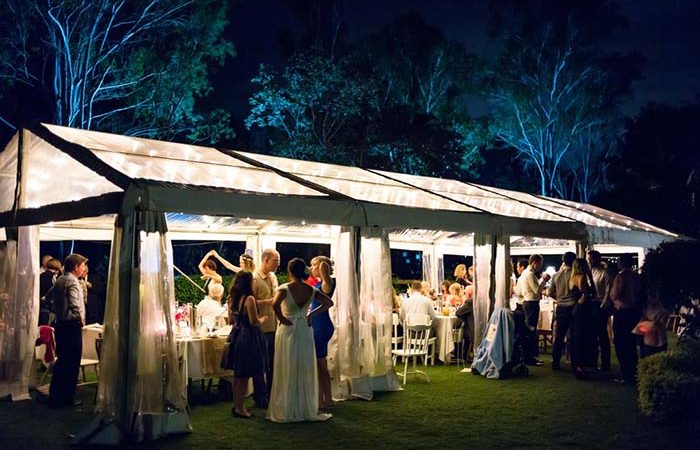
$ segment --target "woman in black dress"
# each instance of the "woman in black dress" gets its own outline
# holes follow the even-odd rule
[[[252,288],[253,282],[253,276],[251,272],[242,270],[237,273],[232,284],[229,301],[229,319],[235,324],[229,337],[229,350],[227,360],[222,364],[223,368],[234,371],[233,395],[234,403],[232,410],[233,417],[248,418],[252,416],[247,410],[244,404],[244,399],[248,384],[249,378],[264,373],[268,363],[264,339],[260,326],[267,318],[263,316],[259,316]]]
[[[580,379],[585,379],[587,375],[585,367],[592,365],[592,356],[594,341],[594,320],[593,299],[595,295],[595,289],[590,268],[586,260],[578,257],[573,263],[569,286],[573,297],[577,300],[572,313],[572,324],[570,332],[571,340],[571,363],[575,376]]]

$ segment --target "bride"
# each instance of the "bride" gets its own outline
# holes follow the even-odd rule
[[[310,325],[311,318],[325,311],[333,305],[332,299],[302,282],[306,274],[306,264],[301,258],[293,258],[287,266],[290,282],[279,287],[274,300],[273,308],[280,323],[275,338],[274,376],[266,419],[276,422],[322,421],[329,419],[332,415],[318,413],[318,388],[316,358],[312,329]],[[319,306],[309,312],[310,303],[315,299],[320,302]]]

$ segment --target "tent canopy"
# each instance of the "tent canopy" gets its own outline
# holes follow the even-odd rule
[[[272,221],[379,227],[394,229],[446,230],[452,233],[476,232],[516,236],[520,235],[652,247],[663,241],[676,238],[676,234],[595,206],[458,181],[299,160],[191,145],[165,142],[50,125],[38,125],[17,133],[0,154],[0,226],[18,226],[98,216],[120,212],[126,203],[143,210],[235,217],[237,227],[245,227],[250,217]]]

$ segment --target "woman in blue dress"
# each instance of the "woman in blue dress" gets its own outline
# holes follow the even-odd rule
[[[324,409],[332,406],[331,385],[331,380],[327,365],[326,359],[328,351],[328,344],[334,333],[334,326],[330,318],[327,310],[313,318],[311,322],[313,330],[317,362],[317,366],[319,385],[319,408]],[[311,275],[320,280],[315,286],[319,291],[332,298],[336,286],[335,279],[331,277],[332,273],[332,262],[327,256],[316,256],[311,261]],[[312,310],[320,305],[315,299],[311,306]]]

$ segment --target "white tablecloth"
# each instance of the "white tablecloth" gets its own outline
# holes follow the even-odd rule
[[[193,337],[191,338],[177,338],[178,357],[182,358],[183,362],[183,379],[198,379],[218,377],[228,377],[233,376],[233,372],[222,369],[219,366],[223,353],[226,337]]]
[[[82,359],[89,359],[98,360],[96,348],[96,341],[101,337],[103,330],[103,326],[100,324],[90,324],[82,327]]]
[[[552,327],[552,323],[554,308],[554,304],[552,298],[546,298],[540,301],[540,309],[537,329],[551,331]],[[516,306],[516,299],[511,297],[510,304],[511,310],[515,310]]]
[[[457,317],[452,315],[450,316],[438,315],[432,322],[432,326],[436,339],[436,346],[439,360],[445,362],[449,360],[447,356],[454,350],[454,342],[452,332],[454,324],[458,321]]]

